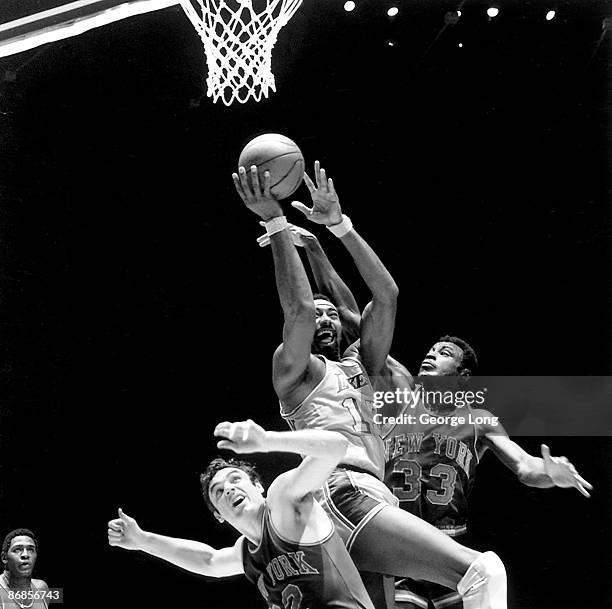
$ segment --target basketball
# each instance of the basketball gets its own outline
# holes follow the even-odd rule
[[[283,199],[292,195],[301,183],[304,173],[304,158],[296,143],[281,134],[268,133],[256,137],[245,146],[240,154],[238,165],[245,167],[250,184],[250,166],[257,165],[259,180],[262,187],[264,183],[264,171],[270,171],[271,194],[278,199]]]

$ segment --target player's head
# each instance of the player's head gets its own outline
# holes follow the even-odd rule
[[[259,510],[265,501],[263,488],[260,477],[254,466],[248,462],[232,459],[215,458],[209,465],[200,478],[205,503],[220,523],[225,521],[241,531],[241,523],[253,517],[257,518]]]
[[[337,308],[330,298],[324,294],[316,293],[314,299],[316,322],[315,334],[313,339],[312,348],[313,353],[321,354],[329,359],[336,360],[340,360],[340,344],[342,336],[342,326]]]
[[[453,336],[446,335],[441,337],[432,347],[429,351],[421,364],[418,376],[460,376],[466,379],[474,373],[477,367],[477,359],[475,351],[467,342],[460,338]]]
[[[29,529],[20,528],[12,531],[7,534],[4,539],[0,556],[5,570],[9,572],[12,577],[17,578],[31,578],[37,557],[38,551],[38,543],[33,533]]]

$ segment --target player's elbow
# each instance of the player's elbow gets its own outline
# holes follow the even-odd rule
[[[209,577],[218,578],[224,577],[224,574],[220,566],[216,550],[212,554],[208,553],[204,553],[200,556],[200,560],[197,561],[193,571],[201,575]]]
[[[399,289],[397,285],[393,279],[389,276],[389,280],[385,282],[385,284],[373,295],[376,300],[387,305],[395,306],[397,302],[399,294]]]

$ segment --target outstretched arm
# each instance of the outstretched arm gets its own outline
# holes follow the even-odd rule
[[[306,496],[321,487],[344,456],[348,445],[346,438],[337,432],[322,430],[306,430],[281,432],[267,431],[251,420],[235,423],[225,422],[218,424],[213,434],[224,439],[218,442],[218,448],[231,450],[237,453],[270,452],[287,452],[301,455],[305,458],[298,467],[280,475],[271,486],[268,492],[268,499],[273,502],[279,499],[285,502],[299,503]]]
[[[378,374],[383,369],[392,343],[398,293],[397,285],[381,261],[372,249],[354,228],[348,226],[346,218],[342,214],[338,197],[331,179],[327,179],[325,171],[317,161],[315,165],[315,176],[316,184],[305,174],[305,181],[310,191],[314,207],[309,208],[301,203],[293,202],[293,206],[301,211],[311,221],[331,227],[343,225],[346,231],[340,238],[343,244],[351,255],[372,296],[372,300],[364,310],[360,325],[361,352],[367,371],[371,374]]]
[[[549,448],[545,445],[541,446],[542,457],[536,457],[529,454],[510,438],[500,425],[483,429],[485,443],[504,464],[515,473],[520,481],[525,485],[540,488],[549,488],[555,486],[563,488],[575,488],[586,497],[590,496],[588,490],[592,490],[592,485],[579,475],[574,466],[564,457],[551,457]]]
[[[255,212],[267,223],[273,221],[277,223],[270,236],[274,262],[276,283],[284,317],[283,341],[275,353],[273,363],[273,382],[279,396],[284,396],[298,385],[307,372],[311,357],[311,345],[315,330],[315,312],[311,288],[305,270],[287,229],[282,227],[287,225],[279,204],[270,194],[270,174],[266,171],[264,187],[260,187],[256,168],[252,166],[251,171],[251,185],[247,179],[246,171],[242,166],[237,174],[233,174],[234,183],[238,193],[248,208]]]
[[[189,571],[202,575],[214,577],[223,577],[243,573],[242,554],[242,547],[243,537],[239,538],[233,546],[217,550],[204,543],[189,540],[174,538],[143,531],[138,525],[135,519],[128,516],[119,508],[118,512],[119,518],[111,520],[108,524],[108,540],[110,545],[132,550],[139,550],[167,561]]]

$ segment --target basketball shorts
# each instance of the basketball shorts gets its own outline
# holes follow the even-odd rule
[[[382,482],[372,474],[351,468],[337,467],[325,484],[316,494],[316,498],[331,518],[337,531],[350,553],[355,540],[360,532],[375,515],[386,506],[398,507],[398,500]]]

